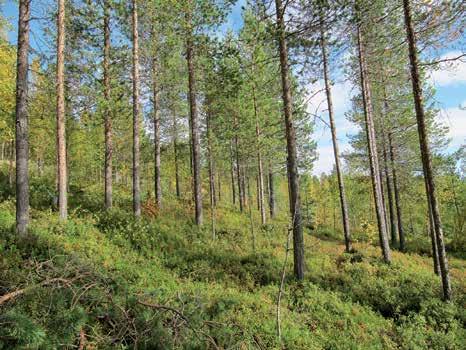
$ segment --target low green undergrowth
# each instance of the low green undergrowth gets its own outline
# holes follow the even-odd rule
[[[454,280],[456,300],[448,305],[440,301],[439,281],[428,268],[428,258],[395,254],[395,262],[390,266],[381,263],[373,247],[360,245],[357,254],[342,254],[342,246],[333,241],[323,241],[307,235],[307,278],[301,284],[293,280],[290,255],[281,307],[281,340],[277,338],[276,315],[276,301],[285,251],[284,223],[279,220],[264,227],[254,227],[255,245],[253,249],[251,232],[245,217],[229,209],[219,208],[217,215],[217,239],[213,242],[209,226],[198,230],[177,203],[170,203],[158,218],[135,219],[124,210],[114,209],[106,213],[80,207],[65,224],[57,221],[56,214],[45,210],[32,209],[31,236],[19,241],[13,232],[14,209],[13,202],[5,201],[0,206],[0,295],[6,295],[14,291],[22,292],[0,305],[0,349],[35,349],[74,348],[85,343],[88,348],[203,349],[210,348],[249,349],[463,349],[465,344],[464,281]],[[464,274],[464,262],[457,260],[457,275]],[[415,263],[406,263],[411,258]]]

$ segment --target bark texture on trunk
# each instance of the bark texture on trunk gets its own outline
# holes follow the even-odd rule
[[[258,174],[258,182],[257,180],[258,188],[258,208],[260,212],[262,226],[266,223],[266,214],[264,202],[264,190],[263,171],[262,152],[261,154],[260,138],[261,134],[260,129],[257,103],[255,86],[254,85],[252,90],[253,94],[253,103],[255,119],[256,144],[257,150]]]
[[[29,177],[28,168],[29,148],[28,125],[27,95],[28,91],[28,81],[27,83],[28,71],[29,38],[30,0],[20,0],[19,5],[18,34],[17,59],[16,76],[16,121],[15,125],[16,141],[16,231],[18,235],[23,236],[27,235],[27,228],[29,220]],[[2,144],[2,159],[3,157],[3,142]]]
[[[191,125],[192,156],[193,176],[193,191],[195,206],[195,221],[197,225],[202,225],[203,221],[202,204],[202,191],[200,157],[200,143],[199,124],[196,99],[196,93],[194,59],[194,45],[192,35],[192,28],[191,9],[188,9],[186,16],[188,31],[186,41],[186,53],[188,69],[188,82],[190,115]]]
[[[112,158],[113,154],[112,131],[112,124],[110,104],[110,73],[109,69],[110,61],[110,50],[111,46],[110,35],[110,4],[109,0],[105,0],[104,5],[104,48],[103,71],[104,96],[106,103],[104,118],[105,157],[104,172],[104,203],[106,209],[110,209],[113,203],[112,198],[112,189],[113,185],[112,180]]]
[[[61,220],[67,220],[67,173],[66,150],[66,135],[65,112],[64,79],[64,60],[65,38],[65,0],[58,0],[57,27],[57,51],[56,74],[56,92],[57,96],[56,111],[57,135],[57,148],[58,202],[59,216]]]
[[[268,176],[269,204],[270,217],[273,218],[275,217],[275,203],[274,182],[274,176],[272,166],[270,162],[269,161],[268,172]]]
[[[401,202],[399,186],[396,167],[395,156],[394,148],[392,140],[392,135],[390,132],[388,136],[390,159],[392,171],[393,186],[395,201],[396,212],[397,218],[397,223],[399,239],[399,247],[400,251],[405,252],[405,236],[403,224]]]
[[[132,172],[133,208],[134,215],[137,217],[141,216],[140,178],[140,117],[139,94],[139,46],[138,23],[138,17],[137,0],[132,0],[132,20],[133,58],[133,167]]]
[[[232,140],[230,143],[230,173],[231,183],[232,199],[232,203],[234,207],[236,203],[236,192],[235,177],[234,173],[235,173],[235,164],[234,160],[233,151]]]
[[[430,203],[435,231],[439,260],[443,290],[443,296],[445,300],[451,300],[452,294],[448,263],[446,253],[442,226],[433,173],[431,156],[429,146],[429,142],[423,103],[423,97],[418,66],[416,39],[412,20],[410,0],[403,0],[403,4],[405,21],[409,51],[409,55],[413,95],[417,121],[421,155],[427,192],[427,199]]]
[[[160,124],[159,101],[159,88],[157,82],[157,66],[158,62],[155,56],[152,61],[152,74],[153,104],[153,111],[154,145],[154,180],[155,202],[156,207],[160,209],[162,206],[162,200],[161,177],[161,153],[160,130]],[[154,36],[153,41],[155,42],[156,38]],[[155,33],[152,34],[155,36]]]
[[[173,145],[174,158],[175,166],[175,179],[176,195],[179,200],[181,197],[180,183],[179,172],[178,148],[178,134],[177,119],[175,111],[173,111],[172,123],[173,129],[173,137],[172,135]]]
[[[429,234],[431,239],[432,255],[434,269],[434,273],[437,275],[441,275],[440,266],[437,242],[436,238],[435,225],[433,220],[432,211],[430,204],[429,202],[428,204],[428,210],[427,214],[429,218],[428,220],[429,224],[428,226]]]
[[[299,179],[297,163],[297,153],[295,129],[293,123],[291,86],[289,74],[287,44],[286,42],[284,18],[284,9],[281,0],[275,0],[277,24],[277,35],[279,50],[282,85],[283,100],[287,146],[287,169],[289,182],[290,202],[290,208],[293,230],[294,275],[299,280],[304,279],[304,271],[305,267],[304,258],[304,245],[302,225],[300,196],[299,189]]]
[[[214,239],[216,238],[215,219],[216,197],[215,196],[215,186],[214,163],[213,151],[212,136],[212,126],[211,121],[212,116],[209,110],[207,112],[207,141],[208,161],[209,183],[210,204],[211,214],[211,222],[212,238]]]
[[[388,159],[385,144],[383,151],[384,169],[384,173],[386,181],[387,192],[389,212],[390,230],[391,243],[393,247],[397,246],[398,242],[397,241],[397,229],[395,217],[395,212],[393,198],[392,181],[388,166]]]
[[[16,155],[15,148],[15,140],[12,140],[8,143],[10,143],[9,161],[8,170],[9,175],[8,178],[9,187],[12,188],[13,188],[13,184],[14,172],[13,167],[14,169],[14,164]]]
[[[361,30],[362,29],[358,26],[357,31],[358,41],[359,61],[361,80],[361,87],[363,100],[366,129],[366,134],[368,146],[368,150],[371,175],[373,192],[377,220],[378,226],[379,238],[383,256],[385,262],[389,263],[391,260],[391,254],[386,229],[385,213],[382,195],[382,191],[377,149],[374,123],[373,116],[371,96],[366,64],[363,40]]]
[[[243,184],[241,173],[242,173],[241,168],[240,158],[239,151],[239,143],[238,136],[236,133],[235,138],[235,144],[236,166],[236,175],[237,179],[238,191],[239,202],[240,212],[243,212],[245,204],[245,199],[244,182]]]
[[[397,229],[395,217],[395,213],[393,197],[392,183],[391,174],[389,170],[389,163],[387,151],[387,139],[384,119],[388,118],[388,101],[384,89],[384,94],[383,109],[384,111],[382,115],[381,121],[382,149],[382,154],[384,166],[384,176],[386,180],[386,184],[388,201],[389,216],[390,230],[391,244],[394,248],[397,244]],[[388,231],[388,225],[387,228]]]
[[[349,252],[352,250],[351,237],[347,204],[346,199],[345,190],[339,154],[339,148],[337,138],[336,128],[334,120],[334,116],[332,96],[330,82],[328,64],[328,60],[326,48],[325,25],[322,13],[321,15],[320,21],[321,39],[321,46],[324,74],[324,81],[327,100],[329,121],[331,131],[334,154],[336,171],[337,175],[339,191],[340,204],[342,215],[342,220],[346,251]]]

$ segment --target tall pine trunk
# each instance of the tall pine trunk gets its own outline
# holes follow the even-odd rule
[[[235,173],[235,164],[234,160],[233,151],[232,140],[230,143],[230,171],[231,185],[232,199],[232,203],[234,207],[236,203],[236,192],[235,177],[234,173]]]
[[[240,208],[240,212],[243,212],[245,204],[245,196],[244,185],[242,179],[242,175],[239,151],[239,143],[238,136],[239,135],[235,134],[235,144],[236,166],[236,174],[238,189],[239,204]]]
[[[56,75],[56,112],[57,134],[57,150],[58,200],[59,216],[61,220],[67,220],[67,173],[66,150],[66,136],[65,113],[64,79],[64,60],[65,38],[65,0],[58,0],[57,25],[57,52]]]
[[[432,211],[430,203],[428,203],[428,210],[427,212],[429,225],[428,226],[429,234],[431,239],[432,255],[434,269],[434,273],[437,275],[441,275],[438,250],[437,241],[436,237],[435,226],[433,218]]]
[[[29,178],[28,169],[29,147],[28,124],[27,96],[28,90],[28,84],[27,80],[28,72],[29,34],[30,8],[30,0],[20,0],[19,5],[18,34],[17,56],[16,79],[16,158],[16,231],[18,235],[23,236],[27,235],[27,228],[29,220]],[[2,159],[3,157],[3,142],[2,144]]]
[[[271,162],[269,162],[268,169],[268,181],[269,201],[269,207],[270,217],[273,218],[275,217],[275,202],[274,181],[274,177],[273,170]]]
[[[320,22],[321,46],[324,74],[324,81],[327,100],[329,120],[332,138],[335,162],[339,191],[340,204],[342,215],[342,220],[345,242],[345,246],[347,253],[352,250],[351,236],[345,190],[339,154],[339,150],[336,131],[336,128],[334,120],[334,115],[332,97],[329,74],[327,53],[326,49],[325,24],[321,13]]]
[[[304,279],[304,271],[305,267],[304,258],[304,245],[302,225],[300,196],[299,189],[299,179],[297,161],[297,153],[295,129],[293,123],[291,86],[289,74],[287,45],[285,33],[284,14],[284,10],[281,0],[275,0],[277,24],[277,35],[279,50],[281,74],[282,86],[282,93],[285,121],[287,145],[287,168],[290,197],[290,207],[293,229],[294,275],[299,280]]]
[[[133,211],[135,216],[137,217],[141,216],[140,180],[140,117],[139,94],[139,46],[138,23],[138,19],[137,0],[132,0],[132,20],[133,58],[133,159],[132,180],[133,202]]]
[[[104,48],[103,71],[104,96],[106,104],[104,118],[105,155],[104,174],[104,202],[106,210],[112,208],[112,157],[113,153],[112,134],[112,125],[110,103],[110,73],[109,69],[110,59],[110,48],[111,44],[110,39],[110,4],[109,0],[105,0],[104,5]]]
[[[159,96],[159,88],[157,82],[157,60],[155,56],[157,52],[154,52],[154,56],[152,62],[152,72],[153,106],[153,115],[154,149],[154,180],[155,202],[156,207],[160,209],[162,205],[161,173],[161,153],[160,130]],[[154,46],[156,41],[155,34],[154,30],[152,31]]]
[[[174,109],[173,111],[172,123],[173,131],[172,141],[173,143],[173,147],[175,171],[175,182],[177,200],[181,198],[180,183],[179,173],[178,140],[178,134],[177,119],[176,114]]]
[[[400,251],[404,252],[406,248],[405,245],[405,234],[403,225],[402,212],[400,193],[398,180],[395,159],[394,148],[392,140],[392,135],[389,131],[388,136],[389,149],[391,166],[392,171],[393,187],[394,194],[397,219],[397,223],[399,239],[399,247]]]
[[[383,257],[385,262],[389,263],[391,260],[391,254],[386,229],[385,213],[382,195],[382,190],[378,158],[377,147],[375,137],[375,129],[373,116],[371,96],[365,59],[365,54],[362,35],[359,25],[357,29],[359,59],[361,86],[363,100],[364,112],[366,127],[366,133],[367,141],[373,192],[378,227],[379,237]]]
[[[216,236],[215,221],[215,212],[216,206],[215,187],[214,164],[213,150],[212,135],[212,126],[211,113],[208,109],[206,118],[207,118],[206,122],[207,130],[207,142],[208,162],[209,184],[209,188],[211,216],[211,225],[212,237],[214,240]]]
[[[256,144],[257,150],[258,174],[258,182],[257,180],[258,188],[258,208],[260,212],[262,225],[266,224],[266,214],[264,202],[264,191],[263,170],[263,166],[261,149],[260,138],[260,129],[257,103],[255,85],[252,89],[253,95],[253,103],[255,119]]]
[[[196,99],[196,93],[194,59],[194,48],[192,26],[191,9],[188,9],[186,16],[188,31],[186,41],[186,54],[188,70],[188,89],[190,113],[191,129],[192,153],[193,181],[193,193],[195,205],[195,221],[197,225],[202,225],[203,220],[202,205],[202,193],[200,158],[200,143],[199,124]]]
[[[386,148],[384,143],[383,148],[384,174],[385,176],[387,192],[389,212],[390,234],[391,244],[394,248],[398,244],[397,239],[397,229],[395,216],[395,212],[393,198],[392,182],[391,175],[389,171],[387,153]]]
[[[427,199],[430,204],[433,220],[433,225],[435,229],[436,238],[443,289],[443,296],[445,300],[451,300],[452,294],[448,264],[446,253],[442,226],[433,173],[431,156],[429,146],[429,142],[423,103],[423,98],[419,72],[415,33],[412,21],[411,8],[409,0],[403,0],[404,15],[408,44],[412,86],[418,130],[422,162],[427,191]]]

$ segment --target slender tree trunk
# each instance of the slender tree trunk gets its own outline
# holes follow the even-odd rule
[[[249,187],[249,183],[246,182],[246,167],[243,165],[241,165],[240,170],[241,180],[241,184],[243,195],[243,206],[244,208],[248,207],[249,203],[249,199],[247,195],[246,188],[246,183]]]
[[[395,212],[393,198],[392,182],[388,166],[388,162],[386,149],[384,144],[383,154],[384,166],[384,173],[386,181],[387,192],[389,212],[390,228],[391,239],[391,243],[393,247],[397,246],[398,242],[397,241],[397,229],[395,217]]]
[[[441,274],[443,289],[443,296],[445,300],[451,300],[452,294],[447,257],[446,253],[442,226],[433,173],[431,156],[429,146],[428,134],[426,124],[424,111],[422,90],[418,68],[418,63],[415,32],[412,21],[410,0],[403,0],[405,24],[409,49],[409,54],[414,103],[415,107],[422,160],[425,180],[427,189],[427,198],[431,207],[436,236],[437,245]]]
[[[232,142],[230,142],[230,174],[231,180],[232,198],[232,202],[234,207],[236,204],[236,192],[235,177],[234,172],[235,170],[233,152]]]
[[[176,114],[174,110],[173,113],[173,117],[172,121],[173,125],[173,150],[174,154],[175,172],[175,179],[176,195],[179,200],[181,196],[180,186],[179,169],[178,148],[178,130],[177,125]]]
[[[385,226],[385,231],[387,234],[387,238],[388,238],[390,233],[388,223],[389,219],[387,209],[385,194],[384,181],[384,176],[383,172],[381,168],[379,168],[379,179],[381,190],[381,196],[383,207],[384,218]],[[377,158],[379,155],[378,153]]]
[[[259,189],[259,179],[257,175],[256,176],[255,178],[256,182],[256,206],[258,211],[260,212],[260,206]]]
[[[217,191],[218,203],[220,203],[222,198],[221,193],[221,173],[219,169],[217,172]]]
[[[136,217],[141,217],[140,178],[140,116],[139,93],[139,46],[138,23],[138,17],[137,0],[132,0],[132,28],[133,50],[133,167],[132,171],[133,207],[133,212]]]
[[[277,30],[279,50],[283,97],[287,145],[287,168],[289,181],[290,199],[290,206],[293,228],[293,236],[294,270],[295,277],[299,280],[304,279],[304,271],[305,267],[304,256],[304,244],[301,215],[301,208],[299,188],[299,179],[297,163],[297,156],[296,137],[293,123],[291,87],[289,74],[287,46],[285,34],[284,11],[281,0],[275,0],[277,23]]]
[[[105,195],[104,202],[106,210],[112,208],[112,189],[113,185],[112,180],[112,157],[113,153],[112,132],[112,124],[110,104],[110,73],[109,69],[110,59],[110,48],[111,44],[110,37],[110,4],[109,0],[105,0],[104,5],[104,49],[103,72],[104,76],[103,80],[104,88],[104,94],[106,105],[104,119],[105,154],[104,175],[104,189]]]
[[[402,215],[401,201],[396,169],[395,160],[394,149],[392,141],[392,135],[390,131],[388,134],[389,149],[391,165],[392,170],[393,186],[397,219],[398,230],[399,240],[399,247],[400,251],[404,252],[406,248],[405,245],[405,236],[403,224]]]
[[[269,205],[270,217],[273,218],[275,217],[275,202],[274,183],[274,179],[273,170],[270,162],[269,161],[268,171],[268,175],[269,195]]]
[[[13,188],[13,185],[14,171],[13,171],[15,159],[15,141],[13,140],[10,141],[9,163],[8,170],[9,176],[8,181],[10,189],[11,188]]]
[[[243,212],[245,203],[244,192],[244,186],[242,186],[241,167],[239,152],[239,146],[238,135],[235,135],[235,143],[236,163],[236,171],[238,186],[238,194],[239,200],[240,212]]]
[[[215,225],[215,209],[216,205],[215,192],[214,164],[213,156],[212,133],[211,116],[210,111],[207,111],[207,141],[208,161],[209,183],[210,204],[211,212],[211,221],[212,237],[214,240],[216,236]]]
[[[57,104],[56,108],[57,128],[57,156],[58,162],[57,166],[58,180],[58,198],[59,216],[61,220],[67,220],[67,172],[66,149],[66,137],[65,114],[64,78],[64,60],[65,38],[65,0],[58,0],[57,27],[57,61],[56,74]]]
[[[28,87],[27,77],[28,73],[29,34],[30,6],[30,0],[20,0],[19,5],[18,34],[16,82],[16,180],[16,231],[18,235],[23,236],[27,235],[27,228],[29,220],[29,178],[28,169],[29,147],[27,99]],[[3,148],[2,150],[2,159],[3,157]]]
[[[358,38],[359,62],[360,67],[361,83],[364,111],[366,126],[366,133],[368,145],[368,151],[369,157],[373,191],[378,226],[379,238],[383,256],[385,262],[390,263],[391,259],[391,254],[386,230],[386,226],[384,206],[382,198],[382,189],[380,179],[380,175],[377,148],[375,137],[375,130],[372,112],[372,105],[369,82],[368,80],[363,41],[360,27],[358,26],[357,32]]]
[[[342,214],[342,220],[345,242],[345,247],[347,252],[352,251],[351,235],[348,214],[348,209],[346,199],[345,190],[339,154],[339,148],[337,138],[335,122],[334,122],[332,97],[329,74],[327,53],[326,49],[325,25],[322,13],[320,19],[321,41],[321,47],[323,63],[325,88],[327,98],[328,112],[335,160],[335,164],[338,182],[339,190],[340,205]]]
[[[249,205],[249,214],[250,228],[252,240],[252,244],[253,252],[257,251],[256,250],[256,237],[254,227],[254,222],[252,212],[252,205]],[[246,177],[247,189],[247,196],[249,200],[249,202],[252,202],[252,197],[250,189],[249,176]]]
[[[262,225],[266,224],[266,215],[264,201],[264,192],[263,171],[263,167],[261,150],[260,139],[261,134],[260,129],[257,103],[255,85],[252,89],[253,95],[253,103],[255,119],[256,144],[257,150],[258,172],[258,182],[257,180],[258,186],[258,208],[260,212]]]
[[[431,240],[432,252],[432,256],[434,269],[434,273],[437,275],[441,274],[439,258],[437,242],[436,237],[435,226],[433,218],[432,211],[430,204],[429,202],[428,205],[428,212],[427,212],[429,219],[429,227],[428,227]]]
[[[188,72],[188,79],[189,101],[190,110],[191,128],[192,150],[194,186],[193,187],[195,206],[195,221],[197,225],[202,225],[203,220],[202,209],[202,199],[200,159],[200,146],[199,123],[196,102],[196,93],[193,48],[192,28],[191,9],[188,9],[186,16],[187,23],[189,28],[188,30],[186,44]]]
[[[153,105],[153,117],[154,139],[154,180],[155,202],[156,207],[159,209],[162,207],[162,200],[161,177],[161,153],[160,130],[160,124],[159,101],[159,90],[157,82],[157,60],[154,52],[154,56],[152,62],[152,70]],[[153,42],[156,43],[155,32],[153,31],[154,39],[153,37]]]

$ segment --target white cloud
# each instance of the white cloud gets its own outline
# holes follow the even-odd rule
[[[318,160],[314,163],[313,174],[318,175],[322,173],[329,173],[333,170],[335,161],[334,160],[334,155],[333,146],[330,142],[330,145],[319,145],[317,150],[318,154]],[[352,147],[347,143],[339,143],[340,151],[340,155],[348,150]],[[344,166],[344,162],[341,157],[340,159],[343,164]]]
[[[352,85],[346,81],[338,82],[331,86],[332,100],[335,114],[342,113],[349,109],[351,105],[351,99],[354,93],[353,92]],[[307,87],[308,95],[308,101],[307,108],[308,112],[315,114],[321,114],[322,112],[327,110],[327,103],[323,80],[320,80],[313,84],[309,84]]]
[[[311,84],[307,87],[308,95],[307,111],[313,115],[319,115],[321,119],[316,119],[316,127],[314,133],[314,138],[317,142],[317,151],[319,156],[314,165],[313,173],[318,175],[323,172],[328,173],[332,171],[334,164],[334,160],[333,149],[330,130],[328,124],[328,108],[324,86],[324,82],[321,80],[313,84]],[[349,148],[346,135],[357,131],[357,126],[346,119],[344,113],[351,108],[351,99],[354,94],[353,87],[349,82],[344,81],[335,83],[332,87],[332,98],[334,110],[334,115],[337,132],[337,136],[341,152]]]
[[[465,143],[466,143],[466,99],[460,106],[456,107],[451,107],[444,110],[445,113],[442,112],[440,122],[445,125],[449,127],[449,131],[448,136],[452,138],[452,142],[451,146],[456,148]]]
[[[466,84],[466,62],[464,58],[454,61],[441,63],[437,70],[432,71],[431,76],[432,83],[436,86],[445,86],[461,84]],[[456,58],[462,54],[460,51],[450,51],[440,57],[440,60]]]

